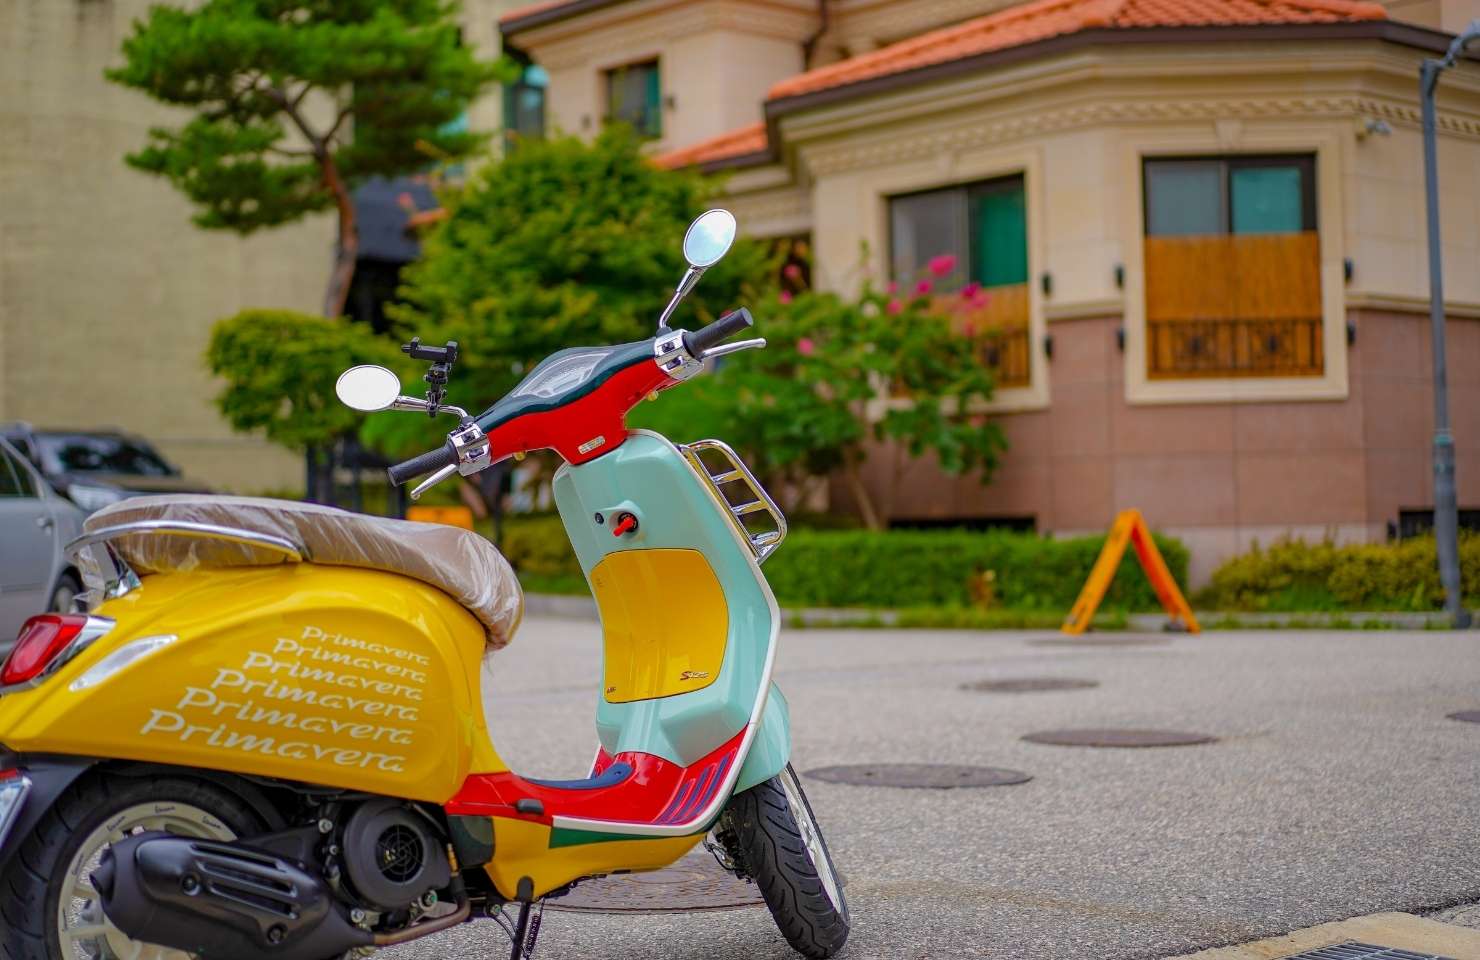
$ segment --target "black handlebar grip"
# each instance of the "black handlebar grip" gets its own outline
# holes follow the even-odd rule
[[[387,472],[392,483],[396,485],[401,485],[414,478],[437,470],[457,462],[457,452],[450,440],[444,446],[387,468]]]
[[[685,333],[685,344],[691,356],[699,359],[703,352],[753,326],[754,322],[748,310],[741,308],[696,331]]]

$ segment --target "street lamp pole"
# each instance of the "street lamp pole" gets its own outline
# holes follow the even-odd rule
[[[1441,72],[1452,67],[1470,43],[1480,39],[1480,20],[1476,20],[1457,36],[1442,59],[1425,59],[1421,64],[1420,85],[1424,150],[1430,292],[1431,337],[1434,371],[1435,433],[1433,443],[1434,488],[1435,494],[1434,526],[1441,583],[1445,592],[1446,609],[1455,628],[1470,626],[1471,615],[1463,606],[1457,539],[1458,524],[1454,442],[1449,422],[1441,245],[1438,196],[1435,92]]]

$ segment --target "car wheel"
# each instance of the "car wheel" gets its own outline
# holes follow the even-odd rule
[[[70,573],[64,573],[59,579],[50,599],[49,610],[53,612],[64,613],[72,613],[77,595],[81,594],[81,586],[76,577]]]

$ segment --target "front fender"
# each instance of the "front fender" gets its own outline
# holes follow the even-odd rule
[[[98,761],[88,758],[54,755],[12,756],[3,765],[8,767],[13,762],[31,782],[31,788],[23,802],[18,818],[0,845],[0,877],[6,874],[11,860],[45,814],[50,810],[57,800],[77,779]]]
[[[733,792],[738,793],[772,778],[782,772],[790,757],[789,707],[777,684],[772,683],[759,727],[738,778]]]

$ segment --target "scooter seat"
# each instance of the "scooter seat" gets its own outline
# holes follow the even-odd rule
[[[440,589],[459,602],[483,624],[491,648],[507,645],[522,618],[523,592],[507,560],[491,543],[477,534],[451,526],[370,516],[315,504],[261,498],[197,495],[167,495],[127,499],[97,511],[85,520],[84,531],[91,533],[143,521],[176,521],[271,535],[303,547],[304,559],[314,563],[380,570],[407,576]],[[137,574],[184,572],[200,568],[250,566],[285,562],[282,554],[227,539],[205,535],[134,535],[122,530],[112,544]]]

